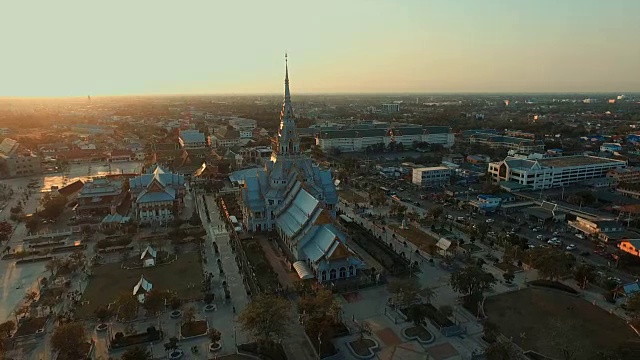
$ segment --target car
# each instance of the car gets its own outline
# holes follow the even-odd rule
[[[446,218],[451,220],[455,218],[451,215],[447,215]]]
[[[580,239],[584,239],[584,235],[578,233],[574,235],[576,236],[576,237]]]
[[[532,229],[533,232],[537,232],[540,230],[537,228],[538,227]]]
[[[552,236],[553,235],[554,236],[558,236],[561,234],[558,232],[553,232]]]
[[[537,235],[536,238],[539,240],[543,240],[544,236],[540,234],[541,235]]]
[[[465,219],[465,217],[461,216],[457,217],[457,220],[460,221],[464,221]]]
[[[532,244],[528,244],[528,248],[531,249],[535,248],[536,246]]]
[[[421,206],[420,202],[416,201],[414,203],[415,206]]]
[[[546,242],[549,244],[555,246],[560,246],[561,244],[561,242],[557,240],[551,239]]]
[[[568,251],[572,251],[576,249],[578,247],[574,244],[568,244],[570,245],[566,246],[566,250]]]
[[[488,219],[487,218],[486,223],[492,223],[495,221],[492,219]]]

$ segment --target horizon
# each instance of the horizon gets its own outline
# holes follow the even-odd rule
[[[12,1],[7,12],[15,15],[0,23],[0,31],[17,35],[6,39],[4,50],[9,55],[0,69],[0,98],[45,98],[139,96],[265,96],[281,93],[284,76],[284,54],[288,51],[292,94],[488,94],[640,93],[640,75],[636,69],[640,59],[640,50],[631,34],[640,34],[640,25],[635,16],[640,10],[640,2],[630,3],[622,0],[606,3],[594,0],[560,3],[544,0],[535,3],[461,0],[455,3],[439,0],[364,1],[356,0],[346,3],[330,0],[320,5],[303,4],[290,0],[280,0],[266,4],[255,0],[247,4],[215,3],[193,0],[177,3],[142,1],[131,4],[122,0],[101,4],[91,4],[77,0],[55,2],[37,1],[40,11],[33,13],[33,4]],[[148,16],[151,5],[155,16]]]

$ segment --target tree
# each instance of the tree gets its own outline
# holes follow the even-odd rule
[[[240,314],[238,320],[241,328],[248,333],[260,344],[267,344],[283,338],[287,333],[287,327],[291,320],[290,307],[290,303],[286,300],[282,298],[269,295],[260,295],[254,298]]]
[[[4,338],[8,338],[16,328],[16,325],[14,321],[10,320],[0,324],[0,339]]]
[[[146,294],[145,299],[143,306],[149,312],[154,315],[160,312],[164,309],[166,299],[168,298],[169,294],[164,291],[160,291],[156,289],[152,289],[149,293]]]
[[[484,354],[487,360],[511,360],[518,359],[523,355],[512,342],[502,341],[497,341],[489,345],[485,350]]]
[[[640,313],[640,292],[636,292],[627,298],[626,306],[627,310],[633,314],[636,318]]]
[[[538,270],[540,277],[550,280],[556,280],[564,276],[569,275],[572,268],[576,261],[574,256],[552,248],[536,248],[529,252],[530,262],[532,266]]]
[[[147,349],[143,347],[139,346],[138,346],[131,348],[127,349],[123,355],[122,354],[121,360],[152,360],[153,358],[151,352]]]
[[[184,323],[190,323],[194,321],[196,316],[194,307],[189,307],[184,311],[183,316]]]
[[[298,312],[303,320],[305,328],[310,332],[314,334],[319,334],[324,338],[329,339],[332,335],[330,331],[333,325],[339,322],[342,309],[339,301],[337,301],[334,295],[331,291],[324,289],[320,289],[313,294],[307,295],[301,298],[298,304]]]
[[[45,218],[55,219],[59,217],[65,209],[66,204],[66,200],[63,196],[55,195],[55,193],[50,192],[43,195],[41,202],[43,209],[40,213],[41,216]]]
[[[589,282],[593,282],[596,278],[596,272],[594,266],[586,263],[581,263],[575,268],[574,273],[574,279],[579,283],[580,288],[585,289]]]
[[[423,322],[426,317],[426,311],[425,311],[423,306],[419,304],[412,304],[414,305],[410,305],[407,311],[407,319],[412,322],[416,325],[423,323]]]
[[[0,221],[0,242],[8,240],[10,236],[13,231],[13,226],[7,221]]]
[[[480,295],[491,288],[496,282],[496,280],[492,274],[483,271],[481,267],[474,264],[470,264],[463,268],[461,268],[452,273],[451,278],[451,285],[454,290],[466,296],[475,296]]]
[[[130,293],[122,293],[116,301],[117,316],[120,320],[127,321],[135,319],[137,317],[139,304],[138,300],[135,296]]]
[[[59,268],[61,267],[62,263],[61,259],[57,257],[53,257],[45,266],[45,269],[49,271],[52,277],[56,274]]]
[[[453,315],[453,308],[449,305],[443,305],[439,307],[439,310],[444,316],[449,317]]]
[[[427,215],[433,218],[433,220],[437,220],[442,215],[444,211],[442,206],[436,206],[432,207],[427,210]]]
[[[107,307],[103,306],[98,308],[94,311],[94,314],[102,324],[103,323],[109,320],[113,314],[111,310]]]
[[[81,352],[84,348],[83,344],[87,342],[87,336],[83,324],[79,322],[72,322],[57,327],[54,331],[50,341],[52,349],[57,352],[66,359],[80,359],[87,355]]]
[[[400,279],[389,281],[388,286],[388,290],[393,296],[396,304],[401,307],[405,308],[414,303],[424,299],[429,303],[433,295],[433,290],[427,287],[422,287],[415,278],[408,278],[406,279]]]
[[[202,224],[201,219],[197,211],[194,210],[191,217],[189,221],[189,224],[193,226],[199,226]]]
[[[506,283],[511,284],[515,278],[514,272],[508,271],[503,274],[503,277]]]
[[[221,337],[221,332],[214,328],[211,328],[208,333],[208,336],[212,344],[216,344],[220,341]]]

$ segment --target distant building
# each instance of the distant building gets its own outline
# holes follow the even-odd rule
[[[443,166],[439,166],[435,167],[430,167],[414,168],[412,175],[412,183],[419,186],[423,187],[427,187],[441,185],[449,183],[451,175],[451,169],[447,167]]]
[[[41,158],[37,156],[29,150],[24,148],[16,141],[12,139],[6,138],[0,144],[0,166],[7,176],[11,177],[22,176],[28,176],[41,173]]]
[[[122,203],[126,195],[124,188],[124,180],[104,177],[94,179],[85,183],[77,198],[78,205],[75,211],[81,215],[101,215],[111,213],[113,208],[118,208]]]
[[[316,138],[316,145],[320,147],[323,151],[328,151],[332,149],[337,149],[343,152],[361,152],[372,146],[383,146],[387,147],[391,143],[402,144],[406,148],[412,147],[416,143],[420,143],[439,144],[446,148],[453,146],[455,140],[450,128],[445,126],[428,126],[424,127],[416,126],[402,126],[404,127],[386,128],[379,127],[369,128],[350,128],[339,130],[320,130]]]
[[[496,210],[500,205],[502,201],[501,197],[490,195],[482,194],[477,196],[477,199],[469,202],[470,205],[475,207],[482,211],[487,212],[492,212]]]
[[[202,149],[207,146],[207,142],[205,137],[203,133],[197,130],[184,130],[180,131],[178,140],[181,148],[186,149]]]
[[[626,168],[621,168],[613,169],[608,172],[606,176],[614,181],[614,185],[622,184],[620,183],[631,184],[640,183],[640,167],[628,167]]]
[[[518,153],[526,154],[531,153],[544,152],[545,145],[543,141],[527,138],[515,137],[491,134],[487,133],[475,133],[477,134],[470,135],[468,139],[470,143],[476,143],[485,145],[494,148],[503,148],[513,150]]]
[[[396,113],[400,112],[400,104],[382,104],[382,110],[383,112],[392,113]]]
[[[489,163],[488,170],[494,182],[511,182],[528,186],[532,189],[545,189],[565,186],[589,179],[605,177],[608,171],[627,167],[627,163],[623,161],[591,156],[578,155],[574,156],[554,157],[538,159],[523,159],[509,156],[502,161]]]
[[[464,163],[465,158],[464,157],[462,154],[447,154],[443,156],[442,159],[443,162],[447,162],[455,164],[460,164]]]
[[[610,153],[616,152],[622,150],[622,148],[621,144],[617,143],[603,143],[600,147],[600,151],[605,152],[612,152]]]
[[[142,224],[148,223],[165,224],[175,218],[184,205],[185,187],[185,180],[183,175],[166,172],[158,166],[154,166],[146,173],[129,180],[129,186],[132,197],[132,210],[135,218]]]
[[[248,138],[252,138],[254,134],[253,132],[257,127],[257,121],[252,119],[238,118],[233,119],[229,120],[229,125],[239,132],[239,136],[243,139]]]
[[[228,148],[240,145],[240,132],[232,127],[223,127],[216,130],[214,134],[211,138],[212,143],[212,147],[216,148],[221,147]]]
[[[129,150],[113,150],[109,152],[108,151],[107,158],[109,162],[123,162],[130,161],[134,160],[135,157],[133,153]]]

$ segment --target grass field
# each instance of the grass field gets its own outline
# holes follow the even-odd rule
[[[367,200],[362,196],[356,193],[351,190],[339,190],[338,193],[339,197],[349,203],[360,203],[367,202]]]
[[[92,317],[96,308],[107,305],[112,302],[122,293],[130,293],[142,275],[152,284],[154,289],[176,291],[181,298],[190,299],[201,295],[201,283],[203,279],[198,253],[181,253],[177,260],[171,264],[130,270],[122,269],[120,263],[107,264],[96,267],[93,271],[89,284],[83,294],[82,301],[88,301],[88,304],[81,306],[75,314],[80,318]]]
[[[602,349],[611,349],[624,342],[638,337],[623,320],[592,304],[579,297],[575,297],[558,291],[534,288],[528,288],[521,290],[488,297],[485,302],[485,310],[488,320],[498,325],[498,331],[508,338],[513,338],[516,343],[525,349],[537,351],[545,355],[559,357],[557,341],[566,342],[578,352],[576,359],[586,359],[590,355]]]
[[[400,229],[400,225],[393,224],[388,226],[398,234],[414,244],[420,249],[428,253],[430,245],[434,245],[437,243],[437,239],[436,239],[414,226],[410,224],[407,225],[407,229]]]

